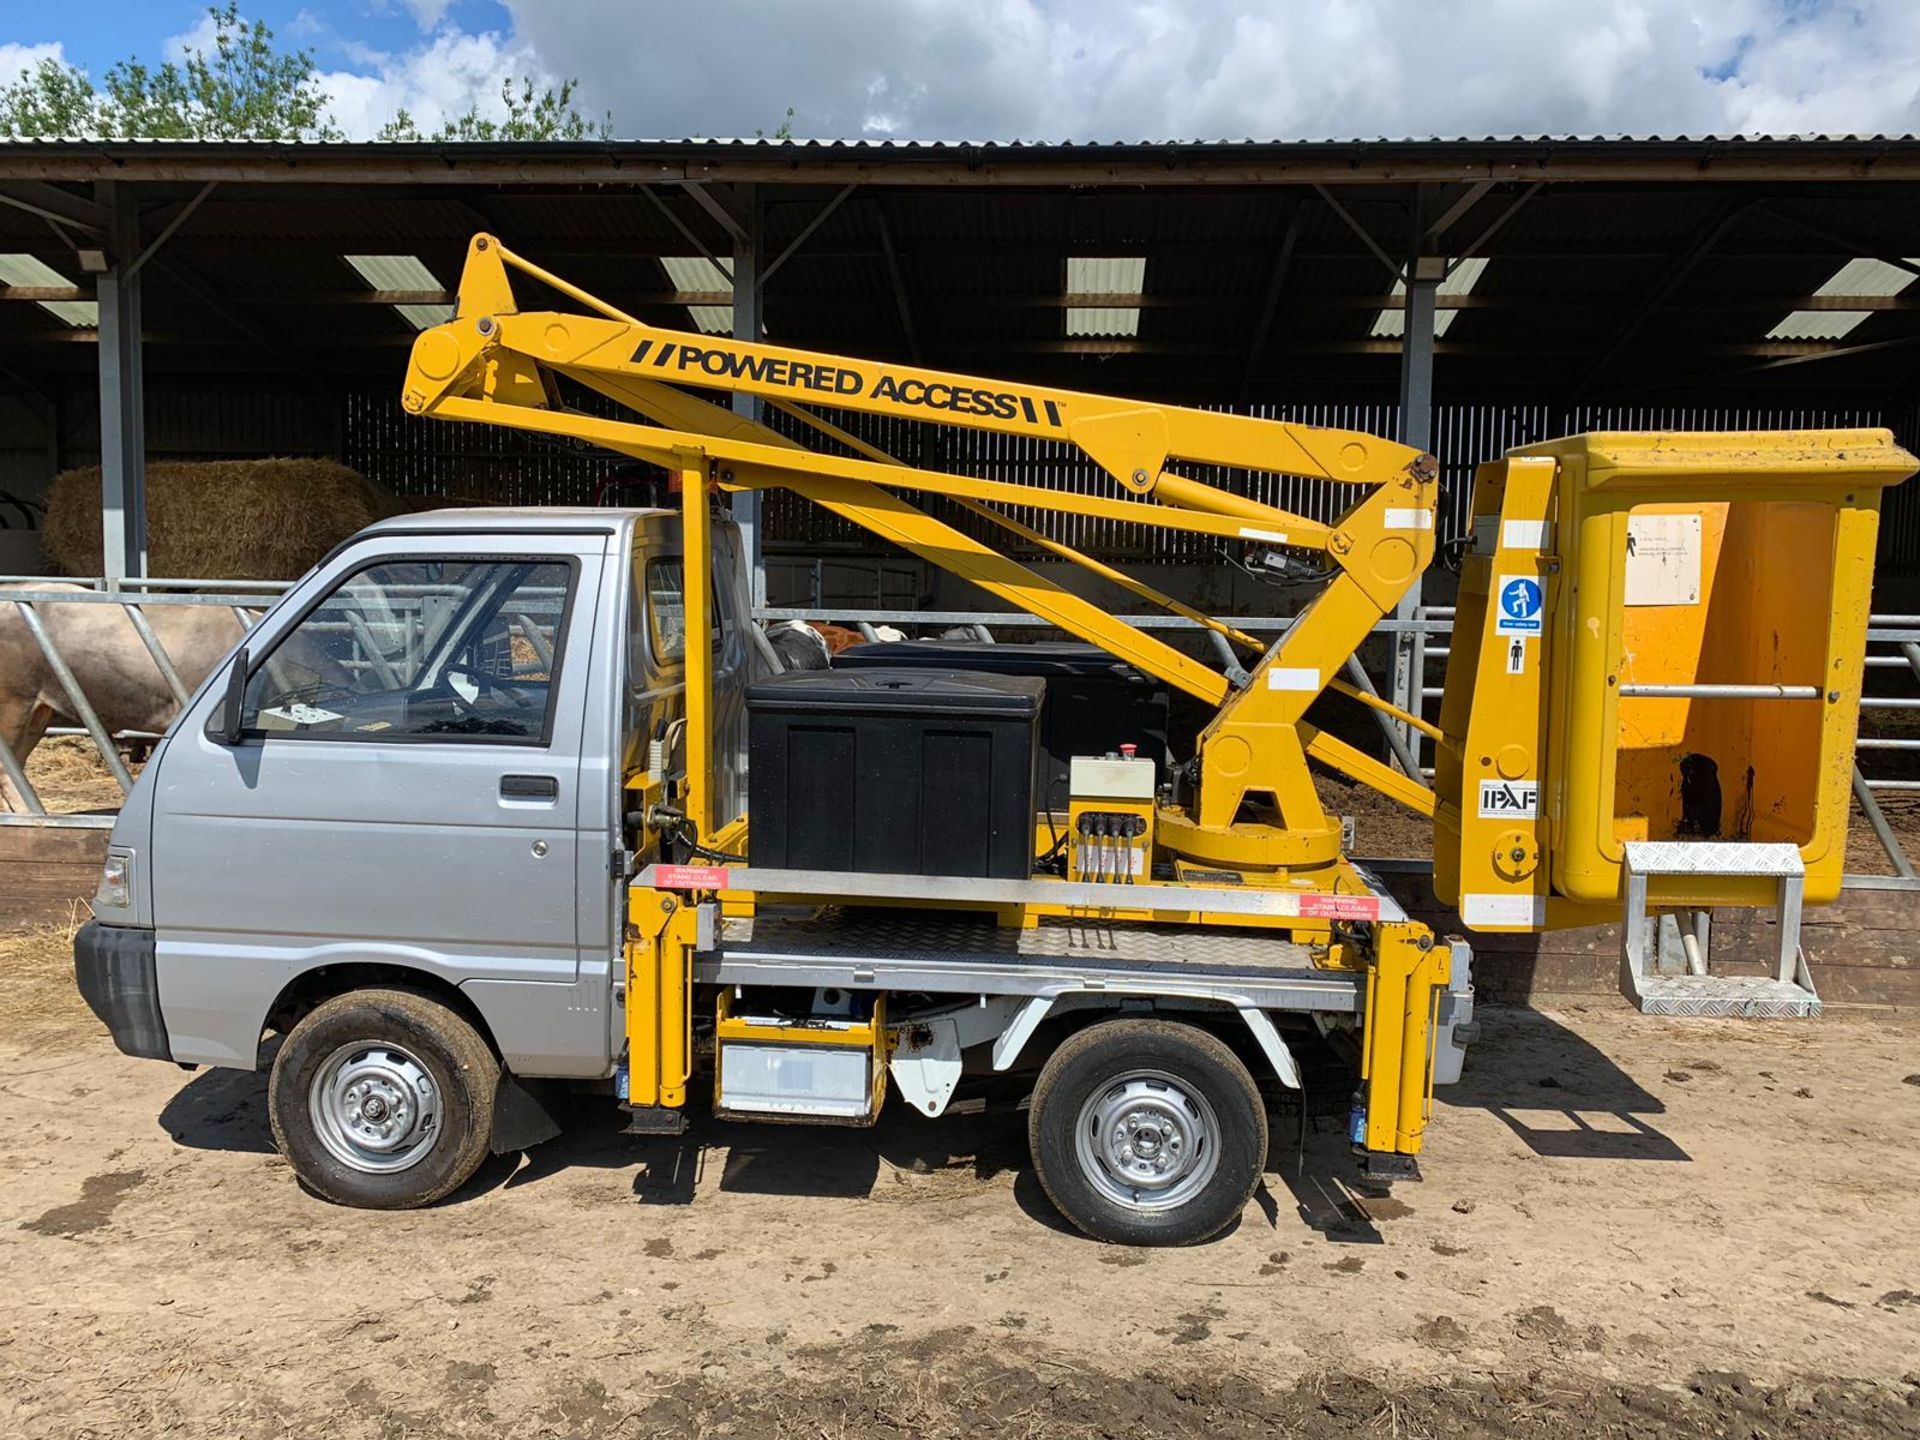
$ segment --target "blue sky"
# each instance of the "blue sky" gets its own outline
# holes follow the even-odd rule
[[[61,42],[68,59],[97,75],[130,53],[150,60],[162,58],[169,38],[190,32],[206,16],[206,0],[84,0],[85,24],[71,23],[76,8],[22,5],[18,16],[0,24],[0,39],[24,43]],[[422,29],[416,17],[421,11],[395,0],[311,0],[307,3],[266,0],[242,6],[244,15],[269,23],[284,44],[313,50],[317,63],[324,69],[352,68],[357,54],[369,49],[392,54],[417,44]],[[427,7],[426,12],[440,11],[443,19],[471,31],[510,30],[512,18],[498,0],[455,0],[450,5]]]
[[[579,80],[579,107],[630,136],[741,135],[777,128],[790,106],[800,136],[1090,140],[1559,133],[1699,134],[1920,131],[1920,0],[249,0],[242,13],[268,21],[284,43],[312,48],[336,120],[351,136],[369,135],[402,104],[427,126],[476,104],[494,108],[503,79]],[[130,52],[154,60],[205,23],[197,0],[0,0],[0,84],[40,57],[55,56],[98,73]]]

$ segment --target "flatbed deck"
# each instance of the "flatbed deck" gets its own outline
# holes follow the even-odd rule
[[[832,905],[764,910],[754,918],[722,921],[714,948],[695,955],[695,978],[703,983],[823,986],[917,992],[1045,997],[1087,991],[1211,999],[1266,1009],[1352,1013],[1358,1005],[1363,979],[1355,973],[1315,968],[1309,950],[1268,930],[1199,929],[1080,918],[1056,918],[1026,929],[997,927],[990,915]]]

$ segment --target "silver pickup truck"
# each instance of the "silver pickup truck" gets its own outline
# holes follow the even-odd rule
[[[432,1203],[465,1182],[489,1150],[517,1150],[557,1133],[544,1097],[560,1081],[628,1099],[630,902],[672,866],[634,814],[628,780],[671,757],[683,708],[685,633],[680,515],[669,511],[440,511],[382,522],[350,540],[284,594],[184,709],[125,800],[89,923],[76,937],[77,984],[125,1053],[192,1066],[273,1067],[267,1095],[274,1138],[309,1188],[339,1203],[394,1208]],[[1232,1220],[1256,1185],[1268,1146],[1260,1084],[1301,1085],[1287,1034],[1351,1032],[1363,1011],[1364,977],[1316,968],[1306,949],[1273,936],[1105,930],[1090,948],[1081,927],[939,929],[942,879],[856,877],[849,893],[892,884],[914,939],[843,927],[836,913],[741,925],[704,903],[692,982],[738,1033],[728,1113],[863,1124],[877,1113],[888,1082],[918,1114],[943,1114],[963,1073],[1033,1075],[1035,1151],[1051,1194],[1090,1233],[1149,1244],[1204,1238]],[[736,529],[715,519],[712,628],[715,810],[729,817],[746,811],[747,688],[767,667],[752,627]],[[1441,1083],[1456,1075],[1471,1005],[1464,944],[1432,1064]],[[755,1042],[778,1009],[782,1037],[873,1036],[866,1057]],[[1095,1108],[1116,1139],[1090,1147],[1056,1094]],[[1283,898],[1218,891],[1207,904],[1254,915]],[[848,877],[807,878],[817,896]],[[1406,918],[1380,893],[1380,918]]]

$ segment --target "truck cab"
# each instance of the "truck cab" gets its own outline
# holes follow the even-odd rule
[[[608,1080],[624,1037],[614,1005],[628,864],[623,782],[630,768],[684,713],[681,518],[675,511],[541,510],[437,511],[384,521],[348,541],[279,599],[182,712],[135,785],[113,831],[105,879],[77,948],[79,984],[127,1053],[191,1064],[257,1068],[269,1058],[261,1039],[351,994],[381,993],[438,1005],[463,1018],[509,1076]],[[308,1105],[325,1154],[349,1173],[399,1175],[407,1150],[452,1120],[428,1056],[399,1047],[316,1059],[320,1088],[337,1087],[339,1106]],[[720,521],[713,532],[715,725],[721,754],[745,751],[745,693],[755,660],[746,635],[747,593],[735,527]],[[356,1134],[345,1097],[356,1095],[392,1120]],[[728,764],[724,803],[743,808],[743,765]]]

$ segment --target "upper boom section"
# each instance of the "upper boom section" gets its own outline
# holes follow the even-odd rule
[[[758,395],[785,404],[830,407],[1071,443],[1100,465],[1128,493],[1191,509],[1284,526],[1294,545],[1324,527],[1167,470],[1169,461],[1315,478],[1361,486],[1385,485],[1405,473],[1420,452],[1373,435],[1197,410],[648,326],[512,253],[491,236],[473,239],[461,280],[456,320],[418,336],[403,398],[408,408],[421,413],[446,394],[493,398],[498,379],[481,362],[485,352],[520,355],[557,369],[617,373],[624,378]],[[605,317],[519,311],[507,273],[511,265]]]

